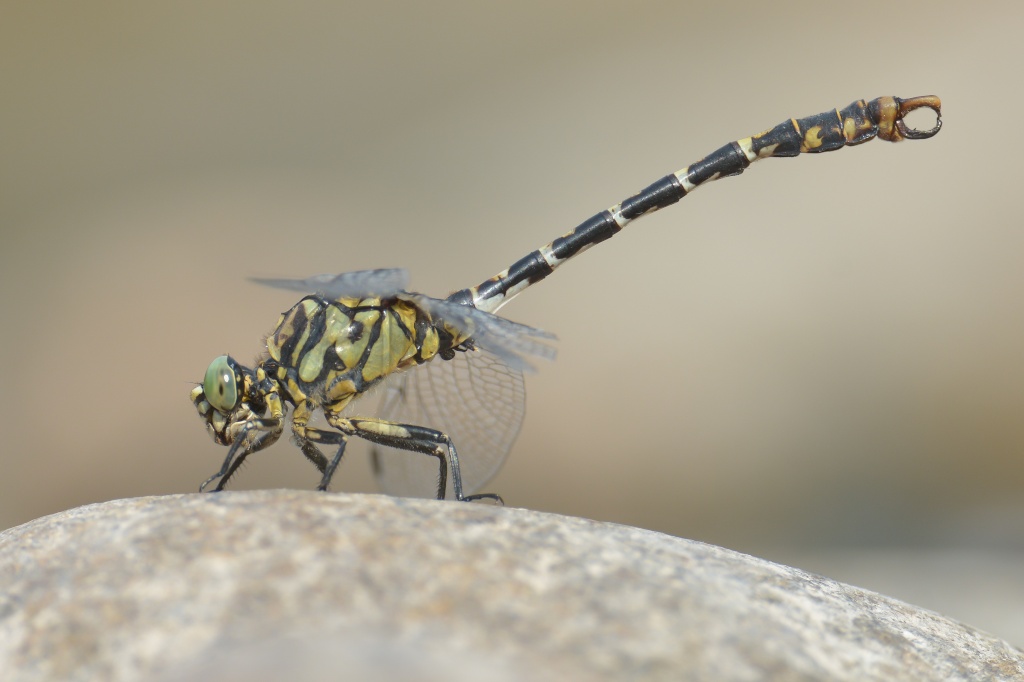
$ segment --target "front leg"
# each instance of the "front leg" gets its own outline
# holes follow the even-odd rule
[[[219,479],[217,486],[210,492],[217,492],[222,491],[230,479],[248,456],[265,448],[277,441],[283,430],[282,419],[268,418],[254,418],[247,422],[235,438],[224,461],[220,470],[205,481],[199,488],[199,492],[203,492],[209,484],[215,480]],[[257,430],[263,432],[256,435]]]
[[[198,490],[202,493],[208,485],[219,478],[218,484],[212,492],[220,492],[248,456],[269,446],[278,440],[284,428],[284,409],[276,383],[268,379],[261,367],[256,374],[261,383],[258,387],[258,394],[263,397],[269,416],[260,417],[249,408],[250,403],[242,402],[231,415],[225,416],[211,410],[207,418],[209,424],[215,424],[218,418],[229,422],[223,429],[216,429],[230,445],[229,451],[219,471],[204,482]]]

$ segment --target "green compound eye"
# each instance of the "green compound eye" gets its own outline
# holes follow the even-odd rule
[[[203,388],[206,399],[215,409],[224,414],[230,413],[237,405],[239,398],[234,361],[227,355],[217,357],[208,367],[203,384]]]

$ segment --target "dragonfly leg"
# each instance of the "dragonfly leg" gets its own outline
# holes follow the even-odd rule
[[[315,464],[322,474],[321,482],[317,485],[317,490],[326,492],[344,453],[347,442],[346,434],[331,431],[327,431],[315,428],[302,428],[302,435],[297,434],[301,448],[306,457]],[[329,463],[313,442],[328,445],[338,445],[338,450]]]
[[[321,491],[327,491],[330,482],[340,462],[345,450],[347,443],[346,437],[342,434],[336,434],[342,436],[337,443],[339,447],[335,455],[325,469],[320,483],[317,489]]]
[[[457,451],[452,441],[446,434],[430,428],[375,419],[333,417],[329,414],[328,421],[342,432],[389,447],[422,453],[437,458],[439,467],[437,499],[445,499],[447,484],[447,474],[450,466],[455,497],[459,501],[471,501],[481,499],[491,499],[502,503],[500,496],[488,493],[467,496],[463,494],[462,480]]]
[[[458,466],[457,454],[452,456],[455,451],[450,438],[442,432],[427,428],[372,419],[338,419],[331,424],[341,430],[369,441],[394,448],[423,453],[437,458],[439,469],[436,499],[445,499],[448,473],[448,460],[452,462],[453,483],[456,499],[462,500],[461,472]]]
[[[317,485],[317,490],[326,492],[344,453],[347,442],[346,434],[307,427],[302,429],[302,435],[296,434],[303,453],[318,469],[322,474],[321,482]],[[327,445],[337,445],[338,449],[335,455],[329,462],[319,449],[314,443],[319,443]]]
[[[321,481],[316,488],[320,491],[327,491],[330,483],[343,455],[347,441],[345,434],[314,428],[302,427],[300,436],[300,429],[295,429],[295,434],[300,448],[307,459],[315,465],[322,475]],[[333,458],[329,461],[315,443],[319,443],[327,445],[337,445],[338,449]]]
[[[230,479],[248,456],[265,448],[277,441],[283,429],[279,419],[270,418],[268,419],[255,419],[249,422],[234,440],[220,470],[205,481],[199,488],[199,492],[203,492],[213,481],[219,479],[217,486],[210,492],[218,492],[223,490]],[[253,432],[258,430],[264,432],[252,437]]]
[[[300,439],[298,444],[304,455],[323,475],[328,465],[328,461],[326,457],[313,442],[307,439]]]
[[[317,485],[317,490],[326,491],[341,460],[347,443],[347,437],[345,433],[340,433],[307,426],[311,413],[308,403],[304,402],[297,406],[293,414],[292,429],[299,446],[306,458],[315,465],[322,475],[321,482]],[[339,449],[329,462],[316,444],[337,445]]]

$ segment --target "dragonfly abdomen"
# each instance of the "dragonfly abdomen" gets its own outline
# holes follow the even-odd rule
[[[845,107],[798,119],[791,119],[759,134],[729,143],[700,160],[673,174],[667,175],[616,205],[591,217],[566,234],[517,261],[507,269],[476,286],[453,294],[448,300],[471,304],[484,311],[494,312],[517,294],[551,274],[558,266],[587,249],[613,236],[633,220],[675,203],[703,184],[721,178],[740,174],[753,162],[763,158],[796,156],[803,153],[819,153],[864,143],[876,137],[888,141],[927,138],[937,133],[941,126],[941,120],[930,130],[920,131],[908,128],[902,118],[913,109],[926,107],[939,114],[941,101],[935,96],[909,98],[883,97],[869,101],[859,100]]]

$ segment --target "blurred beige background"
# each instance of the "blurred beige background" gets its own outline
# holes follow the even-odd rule
[[[190,492],[218,467],[225,452],[210,441],[187,396],[213,356],[227,352],[247,362],[294,295],[248,284],[246,276],[295,276],[386,266],[407,266],[416,289],[436,295],[476,283],[596,212],[733,139],[863,97],[941,95],[945,129],[928,142],[879,143],[818,157],[766,161],[630,228],[504,308],[503,315],[558,333],[560,358],[528,379],[528,420],[508,463],[491,486],[513,505],[621,522],[715,543],[813,570],[937,609],[1024,645],[1024,354],[1024,240],[1017,177],[1024,7],[1018,3],[612,3],[511,3],[21,2],[0,8],[0,305],[5,388],[0,394],[0,528],[81,504],[122,497]],[[319,478],[294,447],[282,443],[250,460],[233,488],[313,487]],[[367,458],[354,448],[335,480],[338,490],[373,491]]]

